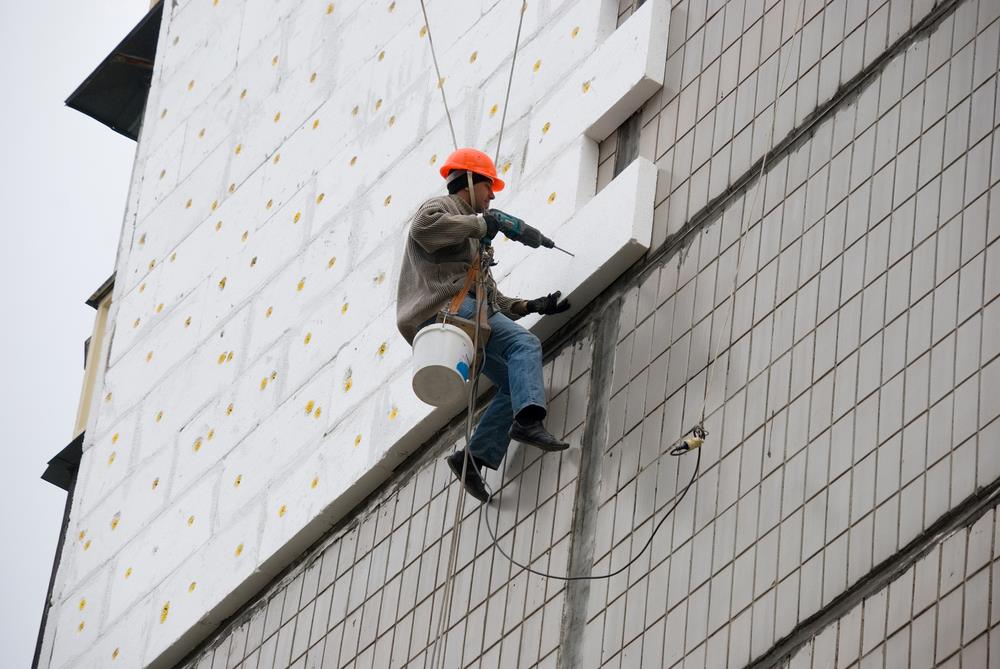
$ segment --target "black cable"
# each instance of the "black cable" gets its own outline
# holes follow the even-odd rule
[[[486,503],[482,503],[483,512],[486,517],[486,524],[494,546],[509,561],[516,566],[530,573],[550,579],[566,581],[591,580],[598,580],[611,578],[625,571],[639,559],[651,545],[654,538],[661,527],[684,498],[696,479],[700,469],[701,450],[698,449],[697,460],[691,478],[680,494],[676,496],[673,504],[654,527],[650,536],[641,550],[623,566],[610,573],[597,575],[565,576],[546,573],[534,569],[517,561],[500,546],[499,541],[491,526],[486,508]],[[498,504],[497,511],[497,520],[499,525],[499,516],[500,510]]]

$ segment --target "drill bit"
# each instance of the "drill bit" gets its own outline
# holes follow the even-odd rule
[[[561,251],[572,257],[575,257],[575,254],[572,253],[561,248],[557,246],[553,245],[553,247],[557,250]]]

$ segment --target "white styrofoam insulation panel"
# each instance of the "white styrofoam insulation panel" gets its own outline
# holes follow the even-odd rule
[[[410,388],[410,350],[394,326],[396,281],[408,219],[424,199],[444,191],[437,169],[452,145],[417,0],[334,6],[326,0],[252,2],[188,0],[168,4],[132,182],[117,270],[111,345],[87,440],[45,642],[44,667],[135,666],[166,666],[183,655],[390,474],[393,468],[461,409],[435,409],[418,401]],[[520,321],[544,339],[642,256],[650,241],[656,167],[640,157],[596,195],[597,145],[661,86],[669,12],[668,0],[649,0],[616,30],[617,0],[555,0],[528,4],[498,165],[509,185],[493,203],[536,225],[577,257],[498,240],[496,276],[505,295],[531,297],[561,289],[575,308],[557,317],[528,316]],[[495,152],[520,3],[434,1],[427,7],[459,143]]]

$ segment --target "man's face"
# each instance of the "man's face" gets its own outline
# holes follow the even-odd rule
[[[487,211],[490,206],[490,201],[495,197],[492,190],[492,182],[485,181],[474,184],[475,200],[478,211],[483,212]]]

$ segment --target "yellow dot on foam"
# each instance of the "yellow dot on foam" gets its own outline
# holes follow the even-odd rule
[[[352,110],[351,114],[353,115],[351,116],[357,116],[359,112],[359,106],[355,105]]]
[[[140,319],[138,318],[137,317],[133,323],[133,328],[137,328],[138,327],[140,323]]]
[[[325,193],[320,193],[316,198],[316,204],[320,204],[325,198]]]
[[[245,230],[241,237],[241,241],[246,242],[248,238],[249,234],[249,232]]]
[[[184,324],[185,327],[189,327],[192,321],[192,317],[190,316],[189,316],[185,319]]]
[[[153,356],[153,352],[151,351],[150,350],[147,354],[146,359],[147,362],[150,362]]]
[[[332,3],[327,4],[326,13],[328,15],[333,13],[334,9],[334,4]]]
[[[310,484],[310,489],[315,489],[318,485],[319,481],[319,477],[318,476],[313,478]]]
[[[353,382],[352,377],[349,377],[345,380],[344,385],[344,391],[346,392],[350,391],[353,385]]]
[[[272,66],[276,66],[279,60],[279,59],[278,55],[275,55],[272,59],[271,64],[272,62]]]
[[[362,440],[362,434],[357,434],[354,440],[354,445],[355,447],[359,446]]]
[[[196,516],[193,515],[189,516],[186,522],[189,527],[193,525],[195,521],[195,517]]]
[[[160,118],[162,119],[165,118],[165,117],[167,113],[167,109],[165,107],[161,112]]]
[[[478,55],[478,51],[473,51],[469,58],[469,63],[475,63],[477,59]]]
[[[234,150],[237,155],[241,153],[242,149],[242,144],[238,144],[235,148]]]
[[[573,28],[571,32],[571,36],[572,38],[576,38],[580,32],[580,28],[578,26]]]
[[[315,119],[312,125],[312,129],[317,129],[319,125],[320,121],[319,119]]]
[[[276,371],[272,371],[270,375],[270,380],[273,381],[277,378],[278,373]]]
[[[388,11],[390,12],[394,11],[394,10],[396,6],[396,2],[394,1],[390,3],[388,7]]]
[[[214,429],[210,429],[207,434],[207,440],[210,441],[213,439],[214,435],[215,434]]]
[[[138,242],[140,245],[144,245],[146,240],[146,235],[144,232],[140,237]]]
[[[584,82],[582,85],[582,89],[583,93],[587,93],[590,89],[591,85],[589,81],[588,82]]]
[[[189,585],[188,587],[188,591],[189,593],[193,593],[196,588],[196,582],[192,581]]]
[[[231,402],[227,407],[226,411],[226,415],[228,416],[232,414],[234,410],[234,406]]]
[[[234,356],[234,352],[232,351],[230,351],[227,355],[227,361],[231,361],[232,360]]]
[[[240,543],[236,548],[234,552],[236,557],[239,557],[243,551],[244,545],[243,543]]]
[[[357,160],[357,156],[353,156],[351,159],[349,164],[352,166],[353,166],[356,164]]]
[[[201,128],[198,134],[198,138],[200,139],[204,137],[206,130],[205,128]]]
[[[537,60],[536,61],[533,66],[533,72],[538,72],[541,66],[541,59]]]
[[[248,91],[245,87],[241,92],[239,97],[240,97],[241,100],[245,98],[247,94]]]
[[[286,514],[287,508],[286,504],[282,504],[279,508],[278,513],[278,517],[282,517]]]
[[[119,440],[120,434],[116,432],[116,433],[113,434],[111,439],[111,443],[114,444]]]
[[[78,540],[82,541],[85,537],[86,536],[86,532],[85,530],[81,530],[78,535]]]
[[[112,451],[108,458],[107,463],[110,466],[114,461],[116,457],[116,452]]]
[[[127,579],[132,575],[133,571],[132,567],[128,567],[125,571],[124,574],[124,578]]]
[[[257,260],[257,256],[253,256],[255,257],[252,257],[249,264],[251,268],[256,266]]]
[[[304,338],[304,344],[307,345],[310,343],[312,337],[311,332],[307,332]]]
[[[163,303],[159,303],[156,308],[155,311],[157,313],[161,313],[163,309],[164,305]]]
[[[377,353],[379,357],[383,357],[387,350],[387,346],[386,342],[382,342],[378,349]]]
[[[511,162],[507,162],[503,165],[502,169],[502,173],[506,174],[509,170],[511,166]]]
[[[215,229],[217,232],[221,230],[223,222],[220,220],[216,222]]]
[[[375,105],[375,109],[376,111],[379,110],[382,105],[382,99],[380,98],[376,101]]]
[[[139,287],[139,292],[142,293],[144,292],[146,285],[144,281]]]
[[[342,315],[347,313],[350,304],[345,302],[341,307],[341,311]]]
[[[293,219],[293,223],[297,223],[301,218],[301,211],[298,211],[294,214]]]
[[[280,120],[281,116],[281,112],[279,110],[274,116],[273,118],[274,122],[278,122]]]
[[[557,193],[553,192],[548,196],[547,200],[548,204],[552,204],[556,199],[556,194]]]
[[[177,257],[177,253],[175,252],[173,252],[170,257],[170,262],[174,262],[175,261]]]
[[[273,164],[277,164],[280,161],[281,155],[280,153],[276,153],[272,161]]]
[[[219,282],[218,286],[220,290],[224,289],[226,285],[226,277],[222,277]]]
[[[118,525],[120,521],[120,517],[116,514],[112,519],[110,523],[111,529],[115,530]]]
[[[217,364],[221,364],[220,365],[224,363],[226,359],[226,352],[222,352],[224,353],[221,353],[217,361]]]
[[[388,121],[388,126],[391,127],[393,126],[396,120],[396,119],[395,115],[391,115]]]
[[[437,84],[437,88],[443,88],[446,78],[441,76],[438,80]]]
[[[159,620],[162,625],[168,617],[170,604],[168,600],[168,602],[164,603],[161,609],[160,616]]]
[[[314,402],[313,400],[309,400],[306,404],[305,409],[306,414],[311,414],[313,410],[314,406]]]
[[[88,550],[91,545],[91,540],[89,539],[87,539],[84,544],[83,546],[84,550]]]
[[[269,199],[266,204],[265,207],[268,210],[273,207],[273,199]]]
[[[542,129],[543,134],[547,133],[549,130],[551,126],[550,122],[546,122],[543,126]]]
[[[185,207],[186,209],[190,209],[193,203],[193,200],[189,198],[186,202]]]
[[[398,415],[398,411],[397,407],[393,406],[390,411],[389,414],[389,419],[392,420],[396,419]]]
[[[163,415],[164,415],[162,410],[156,414],[155,419],[156,422],[160,422],[162,419]]]
[[[159,479],[158,477],[153,480],[151,485],[151,489],[154,490],[158,487],[159,483]]]
[[[387,207],[391,204],[391,201],[392,197],[390,193],[384,200],[384,206]]]
[[[119,648],[115,648],[112,653],[112,660],[116,660],[120,653]]]
[[[159,175],[159,179],[163,179],[164,178],[166,174],[166,170],[164,169],[162,169]]]
[[[421,27],[419,31],[419,35],[422,39],[427,33],[427,29],[426,25]]]
[[[380,61],[384,60],[385,56],[385,52],[383,49],[378,55],[378,61]]]
[[[199,451],[202,445],[202,437],[197,437],[193,445],[193,449],[196,453],[197,452]]]
[[[108,402],[110,402],[112,398],[112,393],[109,392],[105,397],[105,401]]]
[[[316,72],[312,72],[309,79],[310,83],[316,82],[315,81],[317,77],[317,73]]]
[[[81,612],[85,607],[87,602],[86,598],[82,598],[79,602],[78,607]]]
[[[260,382],[260,390],[262,391],[266,389],[268,382],[268,381],[267,377],[263,377]]]
[[[302,278],[298,283],[296,288],[297,292],[301,292],[303,289],[305,285],[305,278]]]
[[[433,154],[430,159],[428,163],[432,165],[435,164],[437,160],[437,154]]]
[[[273,307],[270,306],[266,309],[265,314],[265,318],[269,318],[272,315],[273,311]]]
[[[77,630],[78,632],[82,632],[85,626],[85,622],[81,621],[78,626]]]
[[[237,475],[234,481],[234,487],[239,487],[241,483],[242,479],[242,475]]]
[[[334,256],[329,259],[327,267],[328,269],[333,268],[336,263],[336,256]]]
[[[313,413],[314,417],[314,418],[318,419],[321,415],[322,411],[321,407],[317,407]]]
[[[190,80],[192,81],[189,81],[187,88],[189,91],[192,90],[195,84],[195,80]]]
[[[497,113],[498,109],[498,104],[493,104],[489,111],[489,115],[492,117],[493,116]]]
[[[156,266],[156,261],[157,260],[153,259],[149,262],[148,267],[148,269],[151,270]]]
[[[176,35],[172,43],[173,45],[177,45],[179,41],[180,37]]]

